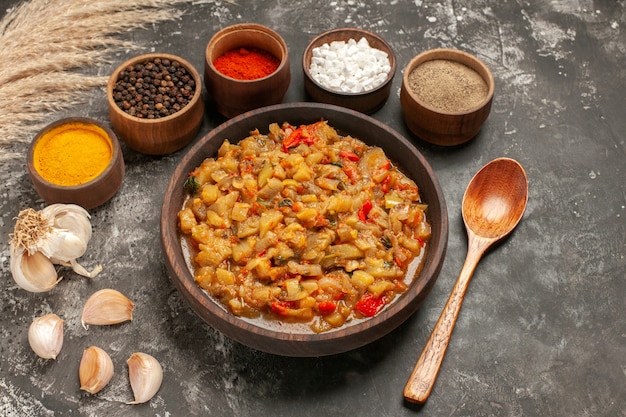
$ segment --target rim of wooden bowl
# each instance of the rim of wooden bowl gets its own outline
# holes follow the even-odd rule
[[[306,102],[274,105],[251,111],[232,118],[205,135],[189,149],[177,166],[166,189],[161,214],[161,238],[166,266],[172,282],[195,313],[208,324],[228,337],[252,348],[277,355],[302,357],[323,356],[341,353],[360,347],[384,336],[399,326],[419,308],[437,279],[446,253],[448,237],[448,220],[445,199],[437,178],[429,164],[413,143],[386,125],[360,112],[338,106]],[[399,155],[407,162],[419,161],[413,166],[404,169],[428,178],[415,178],[418,184],[434,201],[425,200],[434,217],[439,219],[421,270],[407,290],[377,316],[341,328],[318,334],[286,327],[281,331],[275,326],[264,325],[263,320],[251,321],[234,316],[196,285],[183,251],[181,237],[178,227],[177,216],[185,198],[183,183],[189,171],[197,166],[207,157],[214,157],[224,139],[235,140],[242,139],[254,128],[262,129],[265,124],[287,121],[294,123],[319,121],[321,119],[328,120],[330,125],[343,132],[342,126],[354,126],[350,133],[371,144],[381,144],[392,160],[397,160]],[[397,146],[388,146],[384,138],[391,138]],[[241,138],[233,137],[241,133]],[[407,149],[412,154],[407,156]]]

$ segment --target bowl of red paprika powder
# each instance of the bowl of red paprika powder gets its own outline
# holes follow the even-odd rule
[[[277,32],[265,26],[252,23],[231,25],[219,31],[208,42],[205,53],[205,62],[204,79],[209,99],[219,113],[228,118],[233,117],[250,110],[282,102],[291,80],[288,49],[285,41]]]

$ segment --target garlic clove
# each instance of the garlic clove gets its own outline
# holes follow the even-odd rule
[[[10,268],[14,281],[20,287],[25,290],[38,293],[48,291],[54,287],[59,282],[61,278],[58,277],[57,272],[52,262],[40,252],[36,252],[31,255],[20,247],[11,244]]]
[[[101,348],[95,346],[91,346],[84,350],[79,367],[79,373],[80,389],[88,392],[94,394],[98,392],[107,385],[113,376],[114,372],[113,362],[108,354]]]
[[[62,264],[66,264],[82,256],[86,251],[88,243],[92,235],[92,231],[89,214],[85,209],[77,205],[71,204],[52,204],[41,210],[42,215],[47,219],[51,228],[48,236],[42,241],[40,250],[51,259],[53,263]]]
[[[45,216],[47,216],[52,226],[58,229],[64,229],[69,231],[80,237],[84,241],[88,242],[91,238],[92,234],[92,229],[90,221],[90,215],[85,209],[80,206],[72,204],[53,204],[41,210]]]
[[[86,252],[87,242],[80,238],[80,237],[69,231],[61,229],[53,229],[43,241],[40,246],[40,251],[54,263],[59,264],[65,263],[80,257]]]
[[[163,371],[161,366],[157,359],[147,353],[137,352],[131,355],[127,362],[131,387],[135,400],[126,404],[140,404],[149,401],[158,391],[161,385],[163,377]]]
[[[34,292],[40,292],[50,290],[59,280],[53,265],[71,266],[75,273],[91,278],[95,276],[102,270],[102,266],[98,265],[92,271],[88,271],[77,263],[76,259],[84,254],[92,235],[92,231],[89,214],[85,209],[77,205],[69,204],[52,204],[39,211],[30,208],[20,211],[16,220],[14,231],[11,235],[10,245],[11,249],[11,271],[16,282],[23,289]],[[28,272],[35,269],[44,272],[43,277],[39,278]],[[52,265],[48,265],[43,259],[44,256]]]
[[[73,259],[81,257],[85,252],[89,241],[92,235],[92,231],[89,214],[85,209],[77,205],[71,204],[52,204],[42,209],[40,213],[47,223],[49,228],[48,232],[45,238],[39,240],[38,249],[43,252],[46,256],[52,259],[54,263],[61,263],[54,261],[68,262]]]
[[[84,267],[74,260],[72,260],[65,266],[71,266],[74,271],[75,272],[80,275],[84,276],[88,278],[92,278],[99,274],[102,270],[103,269],[102,265],[98,265],[91,270],[92,271],[87,271]]]
[[[55,253],[51,253],[50,259],[54,264],[58,264],[64,266],[71,267],[75,273],[90,278],[97,276],[103,269],[102,265],[95,266],[91,271],[87,271],[83,266],[79,264],[73,256],[71,247],[73,246],[70,242],[71,239],[66,240],[61,243]],[[64,247],[68,249],[68,250],[64,252]]]
[[[56,359],[63,345],[63,326],[64,320],[55,314],[50,313],[34,319],[29,328],[28,335],[28,341],[32,350],[40,357],[44,359]]]
[[[121,323],[127,321],[132,320],[132,313],[134,309],[134,303],[119,291],[112,289],[102,289],[91,295],[85,304],[83,310],[81,320],[84,327],[88,324],[97,325],[109,325]]]

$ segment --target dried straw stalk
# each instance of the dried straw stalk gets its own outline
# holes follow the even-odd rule
[[[0,162],[24,153],[24,144],[30,141],[35,133],[49,122],[50,112],[63,110],[85,102],[92,89],[106,86],[107,77],[93,74],[94,68],[109,61],[112,54],[124,50],[138,48],[135,43],[118,38],[120,34],[154,23],[179,18],[182,12],[173,7],[189,0],[27,0],[8,10],[0,22],[0,50],[3,54],[3,64],[0,68]]]

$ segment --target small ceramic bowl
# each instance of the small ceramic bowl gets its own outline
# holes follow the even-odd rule
[[[122,140],[131,148],[142,153],[152,155],[164,155],[177,151],[191,142],[196,136],[202,124],[204,113],[204,103],[201,97],[202,93],[201,78],[196,69],[187,61],[177,56],[164,53],[152,53],[138,56],[125,62],[115,69],[109,79],[106,90],[111,123],[113,128]],[[121,74],[128,68],[137,65],[152,62],[157,58],[179,63],[193,79],[195,86],[189,102],[181,109],[164,117],[154,118],[144,118],[132,115],[118,106],[114,97],[116,85]],[[144,85],[149,83],[144,79]]]
[[[494,79],[490,70],[482,61],[467,52],[451,49],[434,49],[422,53],[413,58],[405,68],[400,95],[400,100],[405,122],[409,129],[419,138],[430,143],[443,146],[452,146],[464,143],[475,137],[490,113],[494,92]],[[449,74],[448,78],[441,78],[441,74]],[[421,71],[420,77],[416,71]],[[438,69],[435,65],[441,65]]]
[[[30,178],[37,193],[47,204],[60,203],[76,204],[86,209],[90,209],[102,205],[114,196],[120,187],[124,178],[125,168],[123,157],[117,137],[109,127],[93,119],[80,117],[73,117],[55,121],[41,130],[31,143],[27,157],[27,166]],[[85,172],[86,168],[92,169],[88,176]],[[71,159],[73,163],[68,163],[67,159]]]
[[[204,81],[210,101],[223,116],[230,118],[250,110],[282,102],[285,94],[289,87],[291,79],[289,54],[286,42],[277,32],[265,26],[252,23],[245,23],[232,25],[221,30],[214,35],[207,44],[205,55]],[[250,80],[238,79],[225,75],[214,66],[214,61],[227,52],[242,49],[247,49],[255,48],[267,52],[272,55],[280,62],[276,70],[267,76]]]
[[[391,46],[381,37],[371,32],[355,28],[340,28],[325,32],[313,38],[304,50],[302,61],[302,66],[304,74],[304,83],[305,91],[309,99],[318,102],[336,105],[352,109],[363,113],[370,114],[380,109],[387,102],[396,70],[396,58]],[[315,80],[310,70],[314,49],[323,45],[336,41],[342,41],[347,42],[351,39],[358,41],[364,37],[368,42],[370,47],[385,52],[389,58],[390,70],[386,78],[382,83],[373,89],[358,93],[340,92],[329,88]]]

